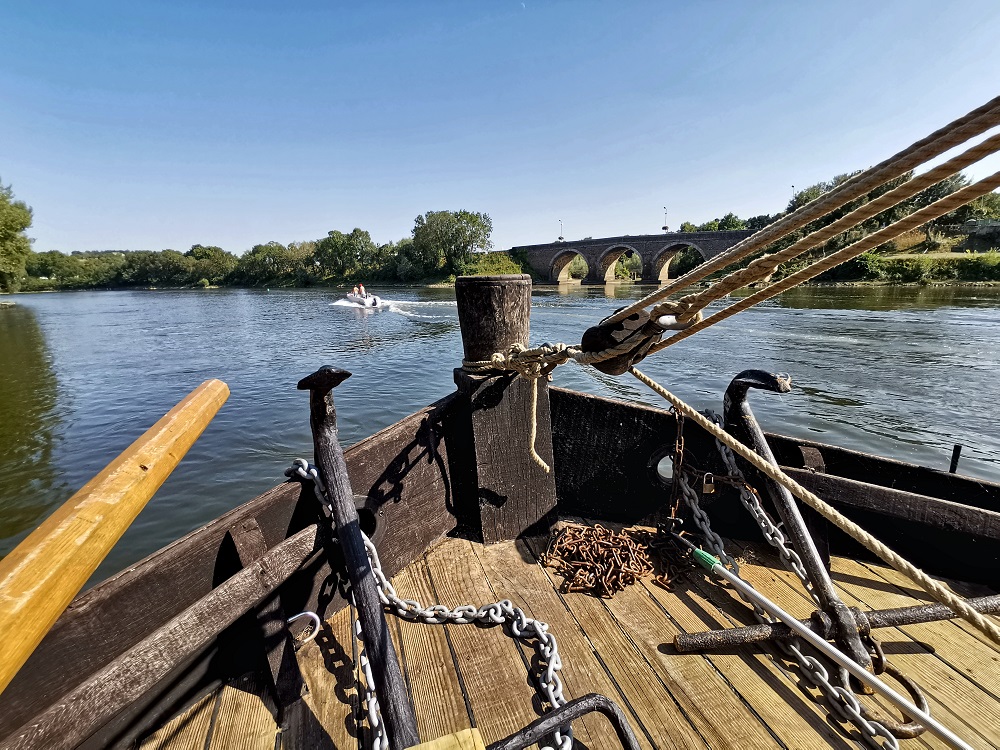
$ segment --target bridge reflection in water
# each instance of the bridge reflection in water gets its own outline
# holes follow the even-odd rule
[[[535,272],[553,283],[570,282],[569,265],[578,254],[587,262],[588,272],[584,284],[609,284],[615,282],[615,266],[619,259],[631,252],[642,260],[642,282],[647,283],[662,283],[667,280],[670,261],[676,254],[689,247],[698,251],[707,261],[754,233],[749,230],[733,231],[689,232],[598,238],[514,247],[509,251],[524,257]]]

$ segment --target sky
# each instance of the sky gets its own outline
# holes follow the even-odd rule
[[[410,236],[415,216],[435,209],[482,211],[492,216],[496,248],[555,241],[562,223],[565,239],[659,232],[661,224],[700,223],[732,211],[743,217],[783,210],[794,189],[872,165],[1000,93],[1000,4],[996,0],[821,2],[535,2],[222,2],[210,0],[94,0],[86,2],[0,2],[0,181],[34,209],[34,250],[153,250],[215,244],[238,254],[259,243],[316,240],[332,230],[367,229],[378,243]],[[982,177],[998,168],[995,162],[966,172]]]

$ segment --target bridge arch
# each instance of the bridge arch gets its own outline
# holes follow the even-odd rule
[[[613,283],[615,280],[615,268],[619,259],[629,253],[634,253],[637,257],[642,258],[641,253],[632,245],[620,243],[607,248],[600,256],[597,269],[593,269],[593,275],[598,280],[603,280],[604,283]]]
[[[581,254],[578,250],[572,249],[568,249],[554,256],[549,271],[549,279],[551,283],[566,283],[571,280],[569,266],[576,257],[582,257],[586,263],[586,257]],[[588,263],[588,275],[590,270]]]
[[[690,247],[698,251],[704,261],[710,257],[704,250],[696,244],[691,242],[674,242],[655,252],[649,264],[649,271],[646,278],[663,283],[669,280],[669,266],[672,259],[680,252]]]

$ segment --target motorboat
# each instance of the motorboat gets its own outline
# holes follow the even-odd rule
[[[346,295],[347,300],[355,304],[366,307],[379,308],[384,305],[384,301],[379,296],[372,294],[358,295],[351,293]]]

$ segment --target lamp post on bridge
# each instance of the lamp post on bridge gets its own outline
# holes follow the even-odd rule
[[[559,219],[560,228],[558,240],[559,242],[563,242],[564,241],[563,230],[563,221]]]
[[[667,225],[667,208],[668,207],[664,206],[664,219],[662,229],[665,233],[669,232],[669,228]]]

